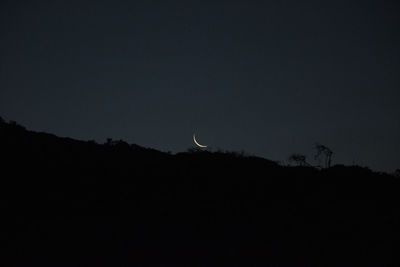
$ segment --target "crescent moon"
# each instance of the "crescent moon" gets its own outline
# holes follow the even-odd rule
[[[202,145],[198,143],[195,137],[195,134],[193,134],[193,139],[196,145],[202,148],[206,148],[207,146],[206,145]]]

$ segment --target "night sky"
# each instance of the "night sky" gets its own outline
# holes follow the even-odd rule
[[[30,129],[83,140],[93,139],[102,144],[109,137],[164,151],[178,152],[194,146],[191,135],[195,132],[199,142],[210,146],[214,149],[243,150],[253,155],[283,161],[293,152],[307,154],[313,164],[313,144],[318,141],[334,151],[333,164],[357,164],[377,170],[390,171],[400,167],[400,27],[400,4],[395,1],[378,0],[374,1],[219,1],[215,0],[191,1],[14,1],[0,1],[0,115],[8,120],[14,120]]]

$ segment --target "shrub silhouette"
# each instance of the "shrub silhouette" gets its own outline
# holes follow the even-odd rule
[[[288,159],[289,162],[292,163],[294,162],[295,163],[299,166],[311,166],[306,160],[306,156],[301,154],[295,154],[297,153],[290,155]]]
[[[106,141],[105,145],[112,146],[113,144],[114,143],[112,138],[107,138]]]
[[[26,128],[20,125],[15,121],[14,120],[10,120],[9,122],[9,126],[17,130],[26,130]]]

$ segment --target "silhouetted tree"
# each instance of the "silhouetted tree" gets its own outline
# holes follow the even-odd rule
[[[396,169],[394,173],[395,176],[400,178],[400,169]]]
[[[316,155],[313,157],[320,162],[323,158],[324,162],[325,168],[329,168],[331,165],[331,159],[333,154],[332,150],[325,146],[318,143],[316,143],[315,146],[316,151]]]
[[[4,124],[5,122],[5,121],[0,115],[0,124]]]
[[[293,154],[289,156],[288,160],[289,162],[293,162],[297,164],[299,166],[310,166],[310,165],[306,160],[306,156],[301,154]]]

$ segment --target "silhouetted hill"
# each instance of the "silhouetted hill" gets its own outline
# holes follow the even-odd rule
[[[115,266],[121,263],[206,262],[222,259],[227,262],[257,262],[300,263],[341,262],[345,258],[360,262],[367,260],[371,263],[394,263],[398,252],[396,246],[400,240],[400,214],[399,179],[390,175],[355,166],[338,166],[320,170],[309,167],[284,167],[270,160],[229,152],[190,151],[174,155],[110,139],[105,145],[58,137],[50,134],[31,132],[15,123],[0,122],[1,184],[2,243],[6,245],[5,255],[14,264],[23,259],[42,262],[92,263],[97,261]]]

